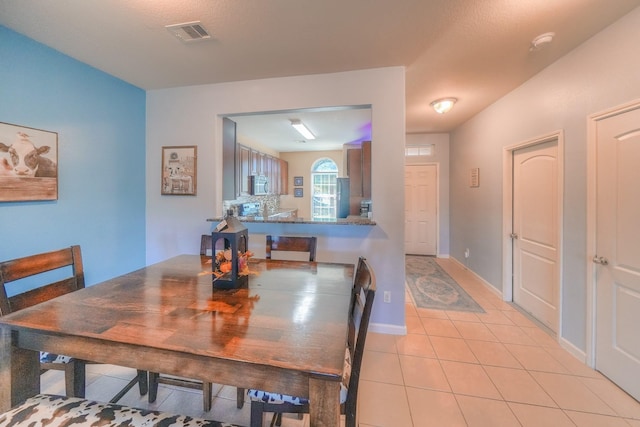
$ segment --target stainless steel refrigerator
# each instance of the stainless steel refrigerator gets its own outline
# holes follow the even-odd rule
[[[336,196],[337,200],[337,218],[345,218],[349,215],[350,211],[350,185],[349,178],[337,178],[337,192]]]

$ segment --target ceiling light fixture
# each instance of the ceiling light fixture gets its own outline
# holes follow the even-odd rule
[[[311,131],[298,119],[292,119],[291,121],[291,125],[302,135],[307,139],[313,140],[315,137]]]
[[[540,35],[534,38],[531,42],[529,50],[532,51],[536,51],[541,49],[548,44],[552,42],[554,37],[555,37],[555,33],[549,32]]]
[[[457,101],[457,98],[448,97],[450,98],[444,98],[438,99],[434,101],[430,104],[438,114],[443,114],[451,110],[453,106]]]

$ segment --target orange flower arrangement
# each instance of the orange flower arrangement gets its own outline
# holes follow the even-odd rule
[[[229,249],[218,252],[215,257],[215,261],[216,269],[212,272],[216,277],[220,277],[227,273],[231,272],[233,268],[232,265],[232,257],[231,250]],[[248,260],[253,254],[252,252],[247,250],[246,252],[242,253],[238,250],[238,276],[249,275]]]

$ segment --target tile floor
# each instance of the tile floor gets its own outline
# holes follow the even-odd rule
[[[454,427],[458,426],[481,427],[519,426],[640,427],[640,404],[619,389],[600,374],[587,367],[559,346],[555,339],[529,319],[490,291],[470,273],[451,260],[439,259],[439,263],[486,310],[484,314],[416,308],[407,293],[406,318],[407,336],[398,336],[370,333],[368,337],[359,391],[359,419],[361,427]],[[239,411],[235,404],[235,387],[214,386],[214,400],[211,412],[203,412],[201,394],[196,391],[161,385],[156,402],[150,406],[134,387],[119,403],[191,415],[249,425],[249,404]],[[87,398],[108,401],[136,372],[127,368],[91,364],[87,370]],[[47,372],[43,378],[43,393],[65,393],[61,372]],[[283,419],[284,427],[308,427],[308,417],[301,420],[290,414]],[[270,417],[265,417],[264,425],[269,426]]]

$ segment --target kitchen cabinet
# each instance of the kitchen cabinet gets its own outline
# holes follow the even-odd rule
[[[250,175],[258,175],[260,174],[261,166],[259,162],[259,152],[256,150],[249,148],[249,155],[250,171]]]
[[[371,142],[367,141],[362,143],[362,177],[363,199],[371,199]]]
[[[250,176],[252,175],[251,150],[247,147],[238,144],[236,154],[236,167],[237,175],[236,179],[237,185],[237,195],[245,195],[249,194],[250,188]]]
[[[269,192],[273,194],[287,194],[288,162],[237,143],[236,152],[236,168],[237,196],[250,194],[250,177],[253,175],[265,175],[268,180]]]
[[[279,158],[280,183],[279,194],[285,195],[289,194],[288,189],[288,162]]]
[[[270,187],[274,194],[280,194],[280,174],[279,159],[268,155],[267,161],[269,170],[269,175]]]
[[[362,178],[362,150],[359,148],[352,148],[347,150],[347,173],[350,180],[350,197],[363,197]]]
[[[350,196],[366,199],[371,199],[371,141],[366,141],[358,148],[351,148],[347,149],[347,174],[350,179]]]
[[[223,160],[222,164],[223,168],[223,185],[222,190],[223,200],[233,200],[239,195],[238,180],[238,171],[236,161],[237,156],[236,151],[236,123],[233,121],[225,117],[223,120]]]

